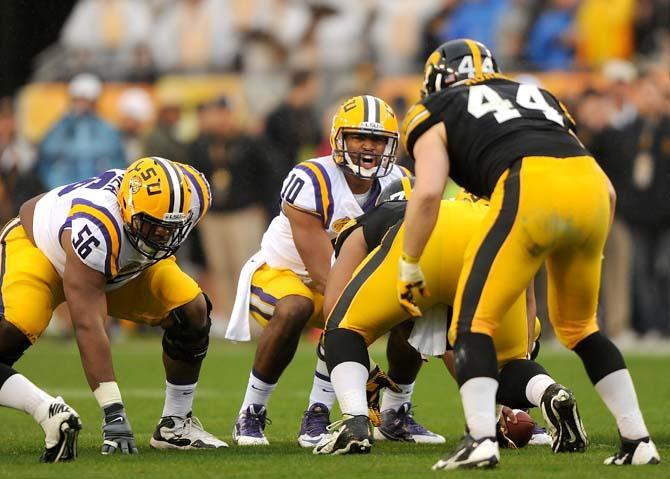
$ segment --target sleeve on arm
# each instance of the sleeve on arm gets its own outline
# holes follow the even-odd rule
[[[118,262],[121,234],[120,229],[107,210],[87,202],[73,203],[65,227],[69,224],[71,231],[71,242],[74,252],[84,264],[110,278],[117,276],[119,267]]]

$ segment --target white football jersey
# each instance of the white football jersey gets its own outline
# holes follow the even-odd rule
[[[63,275],[66,258],[66,253],[59,240],[64,229],[71,229],[71,240],[74,251],[83,263],[107,277],[107,291],[115,289],[139,275],[142,271],[161,260],[147,258],[134,248],[125,233],[117,193],[126,170],[114,169],[103,172],[99,176],[53,189],[44,195],[36,204],[33,220],[33,235],[36,246],[45,254],[59,274]],[[188,232],[197,224],[211,204],[209,185],[202,174],[191,166],[178,164],[190,185],[192,193],[190,210],[193,220]]]
[[[283,182],[281,193],[281,200],[300,210],[305,211],[320,218],[326,231],[332,240],[348,221],[372,209],[379,194],[386,185],[401,177],[410,175],[409,170],[394,164],[389,174],[374,181],[370,195],[362,206],[358,203],[347,182],[342,168],[335,163],[330,155],[302,162],[293,168]],[[261,245],[261,249],[264,259],[270,267],[289,269],[309,281],[308,273],[294,243],[289,220],[281,211],[273,220],[264,234]]]

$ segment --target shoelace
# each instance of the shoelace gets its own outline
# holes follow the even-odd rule
[[[350,419],[350,417],[349,417],[338,420],[332,423],[328,426],[327,427],[328,432],[331,432],[336,430],[343,426],[343,425],[346,420]]]
[[[242,422],[244,431],[252,430],[252,433],[263,434],[263,430],[265,425],[271,425],[272,421],[266,415],[264,419],[262,419],[260,414],[253,414],[245,413],[244,419]]]
[[[412,433],[427,433],[428,431],[420,424],[414,419],[413,414],[413,409],[415,409],[415,405],[404,414],[400,414],[402,417],[404,425],[406,425],[408,430]]]

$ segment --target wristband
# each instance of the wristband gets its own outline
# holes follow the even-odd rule
[[[401,259],[406,262],[412,264],[416,264],[419,262],[420,258],[421,257],[414,257],[407,254],[403,252],[401,256]]]
[[[118,385],[114,380],[110,382],[106,382],[100,383],[97,389],[93,393],[100,407],[103,408],[111,404],[116,403],[122,403],[121,394]]]

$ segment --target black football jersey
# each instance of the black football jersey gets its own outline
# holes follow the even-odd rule
[[[351,233],[362,226],[368,253],[378,246],[389,229],[399,222],[403,220],[407,202],[405,201],[391,201],[382,204],[368,212],[358,217],[349,225],[339,233],[334,243],[335,257],[339,256],[340,251],[344,243]]]
[[[479,196],[489,197],[500,175],[518,159],[528,156],[572,157],[589,154],[575,135],[575,123],[563,105],[549,92],[534,85],[517,83],[496,73],[481,79],[468,80],[427,96],[409,110],[403,123],[402,136],[407,152],[413,157],[413,148],[418,138],[430,128],[439,122],[443,122],[446,129],[451,178],[469,191]]]

